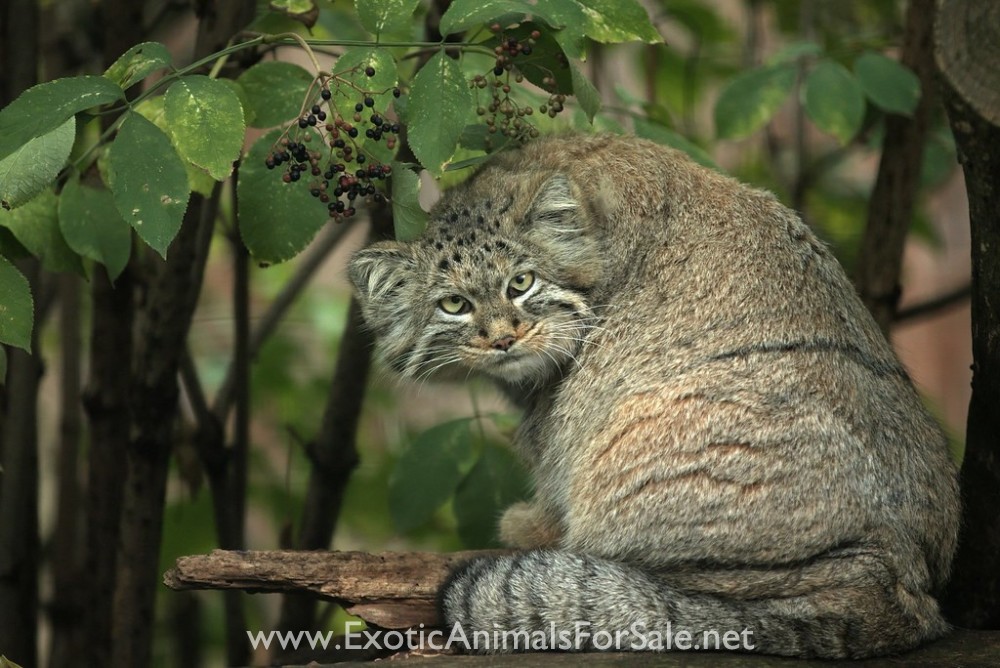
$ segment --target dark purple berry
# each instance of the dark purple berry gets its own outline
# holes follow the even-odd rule
[[[316,116],[319,121],[325,121],[327,118],[327,114],[323,111],[322,110],[318,112],[317,111]]]
[[[311,114],[307,117],[307,125],[311,126],[315,126],[317,124],[318,120],[316,116]]]
[[[524,55],[530,55],[532,52],[532,47],[526,44],[521,47],[521,53]]]
[[[401,90],[397,87],[393,89],[392,93],[395,98],[399,98],[401,94]]]
[[[289,174],[291,182],[292,181],[298,181],[300,178],[300,173],[297,171],[293,171]]]
[[[269,157],[265,160],[265,164],[268,170],[273,169],[274,169],[275,165],[276,165],[275,161],[273,157]]]
[[[361,103],[357,103],[354,108],[356,112],[362,112],[364,109],[364,105]]]
[[[311,109],[312,114],[319,114],[321,109],[319,105],[318,104],[314,104]]]
[[[369,107],[373,107],[375,102],[373,98],[371,97],[366,96],[363,101],[365,106]]]
[[[363,154],[359,154],[361,155],[358,155],[356,161],[359,165],[364,163],[366,158]]]
[[[355,138],[358,136],[359,132],[356,127],[351,127],[348,131],[348,135],[353,138]]]
[[[376,72],[375,68],[371,66],[369,66],[365,68],[365,72],[366,76],[371,77],[375,76]]]
[[[321,95],[322,99],[326,100],[330,100],[332,96],[331,92],[329,89],[325,88],[321,90]]]
[[[309,123],[307,118],[299,118],[298,123],[299,127],[304,129],[304,128],[308,127]]]
[[[494,67],[493,71],[494,75],[499,76],[503,74],[504,72],[504,67],[499,64]]]
[[[372,125],[379,126],[382,124],[382,119],[379,115],[375,114],[370,117],[370,121]]]

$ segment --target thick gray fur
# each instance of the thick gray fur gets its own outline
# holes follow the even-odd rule
[[[591,633],[641,627],[662,632],[751,631],[754,651],[806,657],[867,657],[903,651],[947,632],[933,594],[945,584],[955,546],[959,511],[955,469],[944,437],[834,257],[795,214],[769,194],[697,165],[676,151],[634,138],[570,135],[539,141],[497,157],[438,203],[425,236],[411,243],[384,242],[358,252],[349,269],[384,362],[406,377],[481,374],[493,378],[526,412],[515,443],[536,480],[533,501],[510,508],[499,522],[501,539],[525,553],[473,562],[455,572],[441,592],[442,619],[471,633],[501,629],[546,633],[589,621]],[[453,316],[439,305],[454,295],[471,309]],[[510,287],[532,283],[524,294]]]

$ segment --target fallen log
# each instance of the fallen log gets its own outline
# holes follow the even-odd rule
[[[255,593],[306,593],[338,602],[347,612],[384,629],[400,629],[436,625],[435,596],[453,566],[478,555],[493,554],[498,552],[473,551],[444,554],[423,552],[391,552],[373,553],[342,551],[236,551],[214,550],[211,554],[180,557],[174,568],[164,574],[164,584],[174,590],[207,589],[235,589]]]

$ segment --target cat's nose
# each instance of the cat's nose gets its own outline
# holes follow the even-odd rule
[[[516,337],[509,335],[497,339],[492,342],[491,347],[496,350],[507,351],[516,341]]]

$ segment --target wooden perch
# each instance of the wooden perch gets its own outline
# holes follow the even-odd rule
[[[211,554],[183,557],[163,576],[166,586],[178,590],[204,589],[241,590],[251,592],[298,592],[338,601],[350,612],[385,630],[437,625],[434,596],[453,566],[475,556],[500,552],[474,551],[445,554],[412,552],[386,552],[380,553],[309,551],[233,551],[215,550]],[[1000,632],[957,630],[940,640],[899,657],[885,658],[886,665],[915,666],[968,665],[995,665],[1000,653]],[[588,657],[588,664],[603,666],[642,665],[676,667],[749,666],[746,654],[719,652],[680,652],[666,655],[651,653],[630,654],[602,653]],[[421,664],[474,668],[516,664],[519,668],[575,666],[581,662],[578,654],[544,653],[510,657],[420,656]],[[752,665],[766,667],[858,665],[838,662],[797,660],[771,656],[753,656]]]
[[[435,595],[452,567],[470,558],[491,552],[474,551],[443,554],[419,552],[388,552],[378,553],[323,551],[235,551],[215,550],[211,554],[182,557],[177,560],[175,567],[164,574],[164,584],[175,590],[204,589],[234,589],[257,593],[274,592],[302,592],[337,601],[350,613],[382,628],[397,629],[436,624]]]

